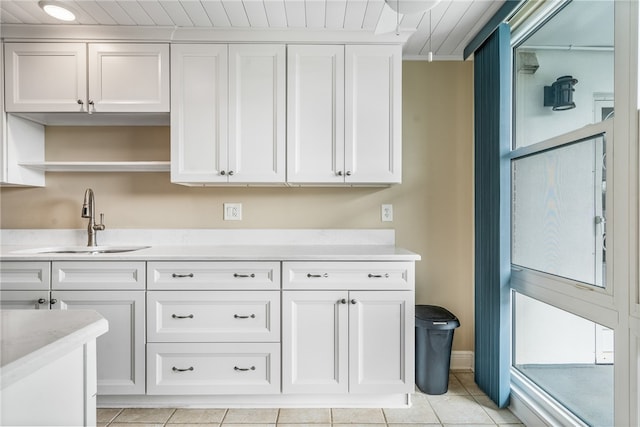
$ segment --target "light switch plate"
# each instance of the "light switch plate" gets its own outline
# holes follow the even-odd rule
[[[238,221],[242,220],[242,203],[224,203],[223,206],[224,211],[223,218],[225,220],[233,220]]]

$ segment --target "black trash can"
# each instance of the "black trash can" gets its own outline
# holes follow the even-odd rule
[[[459,320],[450,312],[443,307],[428,305],[415,305],[415,357],[415,381],[419,389],[426,394],[437,395],[447,393],[448,385],[451,351],[454,329],[460,326]]]

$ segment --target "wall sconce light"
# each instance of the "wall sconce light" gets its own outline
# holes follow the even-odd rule
[[[561,111],[575,108],[576,106],[573,100],[574,85],[579,81],[571,76],[561,76],[550,86],[544,86],[544,106],[551,106],[553,111]]]

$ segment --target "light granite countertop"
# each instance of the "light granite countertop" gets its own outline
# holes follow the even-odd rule
[[[72,245],[80,247],[86,245],[86,230],[1,230],[0,259],[7,261],[48,260],[136,260],[140,261],[169,260],[209,260],[232,261],[236,260],[309,261],[420,261],[420,255],[406,249],[395,246],[395,236],[393,230],[108,230],[100,233],[99,244],[109,246],[127,246],[142,245],[150,247],[129,252],[109,253],[50,253],[53,249]]]
[[[0,383],[2,390],[33,372],[90,340],[94,339],[108,331],[108,321],[94,310],[1,310],[0,315],[1,327],[0,348],[2,356],[0,362]]]

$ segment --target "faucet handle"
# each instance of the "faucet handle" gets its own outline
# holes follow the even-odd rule
[[[94,230],[100,231],[105,230],[104,219],[104,213],[100,213],[100,223],[93,226]]]

